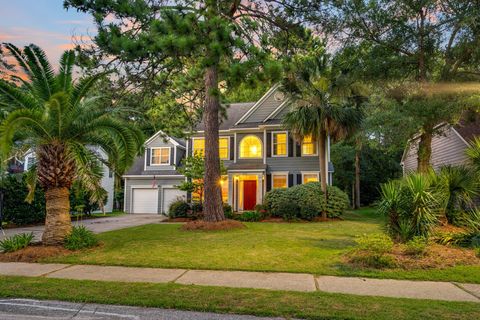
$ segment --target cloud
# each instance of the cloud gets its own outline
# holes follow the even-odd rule
[[[59,21],[55,21],[55,23],[63,25],[82,25],[89,26],[92,24],[91,21],[87,20],[57,20]]]

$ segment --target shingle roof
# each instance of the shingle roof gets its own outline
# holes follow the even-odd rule
[[[233,103],[229,104],[226,110],[226,119],[224,119],[220,125],[220,130],[226,130],[232,128],[239,119],[256,103],[254,102],[248,102],[246,103]],[[205,127],[204,127],[203,120],[195,129],[199,131],[204,131]]]
[[[462,137],[464,139],[468,142],[472,141],[475,137],[480,137],[480,113],[478,113],[470,117],[466,116],[460,120],[459,124],[455,125],[454,127],[455,129]]]
[[[127,173],[126,172],[125,176],[134,175],[143,175],[148,176],[153,175],[157,176],[168,175],[177,175],[180,177],[182,176],[178,171],[174,170],[152,170],[144,171],[144,163],[145,159],[144,155],[137,157],[134,163]]]

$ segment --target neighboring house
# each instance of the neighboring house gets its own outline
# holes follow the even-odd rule
[[[329,141],[327,141],[327,158],[328,168],[320,170],[318,153],[319,143],[308,138],[301,143],[297,143],[289,132],[282,127],[281,120],[289,108],[284,94],[280,91],[278,86],[274,86],[261,99],[254,103],[231,103],[227,110],[227,117],[220,125],[219,153],[228,173],[221,180],[223,201],[232,205],[234,211],[252,210],[256,204],[262,203],[265,193],[274,188],[283,188],[318,180],[323,172],[328,172],[328,180],[331,184],[333,167],[329,161]],[[189,199],[193,196],[175,188],[186,178],[174,169],[180,165],[182,157],[198,153],[203,154],[205,145],[203,124],[200,124],[190,139],[185,141],[164,136],[160,131],[145,143],[145,154],[137,159],[136,163],[125,176],[125,211],[131,213],[167,213],[169,204],[178,197]]]
[[[114,194],[114,184],[115,180],[113,172],[109,169],[107,165],[102,164],[103,172],[103,176],[101,182],[101,187],[107,191],[107,201],[104,207],[105,212],[113,212]],[[30,150],[26,153],[23,163],[23,171],[27,171],[35,162],[35,153]],[[95,147],[89,147],[89,149],[95,152],[100,158],[104,159],[108,158],[106,154],[101,148]]]
[[[440,124],[439,126],[441,133],[434,136],[432,140],[432,153],[430,162],[434,170],[438,170],[440,167],[448,165],[463,165],[468,163],[468,159],[465,153],[466,149],[470,146],[470,143],[475,137],[480,136],[480,116],[478,115],[473,119],[460,121],[457,125]],[[417,170],[417,164],[418,136],[410,141],[404,152],[401,162],[404,175]]]

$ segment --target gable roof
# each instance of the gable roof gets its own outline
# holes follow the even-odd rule
[[[226,118],[220,124],[219,130],[227,130],[235,126],[235,123],[249,110],[255,105],[255,102],[247,102],[245,103],[232,103],[227,106],[226,113]],[[203,121],[197,125],[196,130],[199,131],[204,131],[205,127]]]
[[[234,124],[237,125],[246,121],[250,115],[251,116],[272,94],[280,87],[280,84],[277,84],[270,88],[254,105]]]
[[[178,146],[182,148],[185,148],[186,145],[185,140],[177,138],[172,137],[165,134],[163,131],[160,130],[144,142],[144,145],[146,145],[152,141],[159,136],[161,136],[166,140],[170,141],[173,145]]]

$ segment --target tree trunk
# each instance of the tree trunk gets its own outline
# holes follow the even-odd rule
[[[45,229],[42,238],[43,245],[59,245],[63,243],[67,235],[71,232],[72,228],[70,213],[70,209],[69,192],[68,188],[62,187],[55,188],[52,188],[45,191],[46,203],[46,216]]]
[[[323,129],[320,133],[319,138],[319,147],[320,167],[321,189],[324,194],[325,202],[325,204],[326,204],[328,200],[327,187],[327,182],[328,170],[326,170],[326,141],[327,135],[326,133]],[[326,219],[327,217],[327,212],[325,208],[322,212],[322,219]]]
[[[205,74],[205,103],[203,117],[205,128],[205,166],[204,189],[204,220],[212,222],[223,221],[225,218],[223,211],[220,182],[221,174],[220,170],[219,147],[219,114],[220,104],[218,94],[218,68],[214,65],[207,68]]]
[[[360,153],[361,151],[359,146],[357,146],[355,154],[355,199],[354,208],[359,210],[360,206]]]
[[[423,173],[424,173],[428,171],[430,167],[430,162],[432,150],[432,134],[429,132],[424,132],[420,137],[420,138],[417,155],[417,162],[418,160],[417,171]]]

